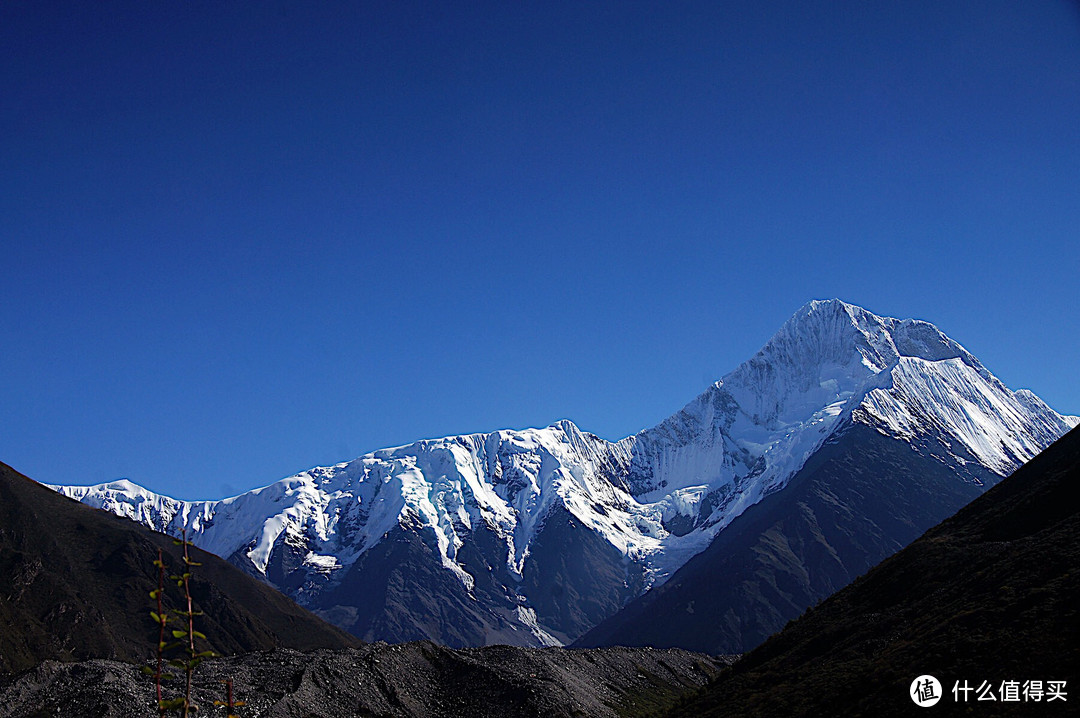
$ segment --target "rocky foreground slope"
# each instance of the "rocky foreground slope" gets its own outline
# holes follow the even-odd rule
[[[589,651],[495,647],[454,651],[427,642],[400,645],[372,644],[353,650],[303,652],[279,650],[204,662],[197,673],[195,697],[206,715],[214,715],[213,700],[225,700],[223,680],[233,679],[237,698],[247,704],[236,712],[246,718],[456,718],[549,718],[637,716],[665,707],[682,693],[701,686],[730,660],[711,658],[676,650],[612,649]],[[98,660],[67,664],[49,661],[0,686],[0,717],[27,718],[38,716],[94,716],[98,718],[154,718],[154,686],[135,666],[112,661]]]

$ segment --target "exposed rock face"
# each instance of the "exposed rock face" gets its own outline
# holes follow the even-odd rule
[[[737,518],[705,551],[691,559],[669,581],[632,602],[579,639],[579,646],[620,645],[678,646],[716,654],[750,650],[798,616],[916,538],[926,529],[955,512],[1000,478],[976,462],[967,463],[963,478],[943,459],[946,450],[941,446],[913,444],[885,436],[865,426],[855,425],[829,439],[783,490],[767,497]]]

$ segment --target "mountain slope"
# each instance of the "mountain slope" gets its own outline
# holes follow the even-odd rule
[[[182,566],[179,549],[165,536],[100,511],[96,511],[64,498],[0,463],[0,627],[0,673],[26,669],[46,659],[73,660],[95,657],[110,657],[132,662],[152,657],[157,640],[156,628],[149,617],[151,601],[148,595],[158,584],[154,564],[159,546],[164,549],[168,567]],[[196,550],[195,559],[204,563],[196,570],[191,590],[198,608],[207,614],[200,618],[201,630],[209,636],[215,650],[225,654],[282,647],[305,649],[357,645],[356,639],[309,614],[275,590],[247,576],[215,556]],[[180,600],[170,586],[166,601],[177,607]]]
[[[899,322],[888,331],[896,357],[883,350],[881,341],[870,341],[869,363],[887,363],[846,405],[828,439],[781,491],[773,493],[734,520],[707,549],[687,563],[664,585],[643,595],[581,637],[575,646],[627,645],[675,646],[715,653],[736,653],[752,649],[807,608],[828,596],[967,503],[1075,422],[1075,417],[1060,417],[1029,392],[1010,392],[971,355],[923,322]],[[871,339],[880,340],[882,333],[866,332]],[[868,353],[863,346],[858,353],[866,361]],[[764,375],[778,362],[768,362]]]
[[[1080,430],[1073,430],[1006,480],[768,640],[671,716],[906,715],[918,710],[906,695],[914,678],[926,673],[937,677],[945,695],[934,711],[952,714],[1017,715],[1034,710],[1034,705],[1000,702],[1002,681],[1065,680],[1067,691],[1080,677],[1080,615],[1075,598],[1080,594],[1080,507],[1075,500],[1080,474]],[[952,687],[965,679],[973,688],[987,680],[999,702],[956,702]],[[1065,702],[1041,703],[1038,714],[1068,714],[1074,697]]]
[[[92,487],[55,487],[68,496],[170,533],[187,526],[197,543],[272,583],[306,606],[363,637],[396,641],[425,637],[455,646],[501,643],[547,645],[570,642],[644,592],[663,583],[751,506],[784,489],[806,462],[842,427],[867,426],[900,442],[938,446],[935,455],[959,477],[976,476],[985,486],[1012,471],[1076,423],[1055,413],[1030,392],[1012,392],[957,343],[926,322],[885,318],[837,300],[810,302],[787,321],[763,349],[660,425],[617,442],[607,442],[563,420],[547,428],[455,436],[377,451],[347,463],[311,469],[261,489],[220,501],[180,502],[123,481]]]
[[[967,466],[976,473],[961,480],[954,469],[930,453],[933,447],[914,445],[887,437],[864,425],[854,425],[834,436],[809,460],[784,491],[772,494],[734,520],[705,551],[691,559],[669,581],[647,593],[585,634],[575,645],[585,647],[615,645],[678,647],[716,654],[741,652],[755,647],[801,613],[919,536],[924,529],[947,517],[979,494],[998,477],[976,463]]]

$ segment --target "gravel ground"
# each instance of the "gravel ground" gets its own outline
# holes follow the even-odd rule
[[[196,670],[194,697],[202,716],[225,716],[225,709],[212,704],[225,698],[224,679],[234,680],[236,698],[248,704],[234,712],[242,718],[448,717],[491,718],[584,716],[594,718],[643,714],[667,704],[681,693],[700,686],[731,660],[674,650],[616,648],[587,650],[527,649],[500,646],[478,649],[452,650],[427,642],[397,645],[371,644],[358,649],[303,652],[285,649],[209,660]],[[154,718],[154,684],[135,666],[105,659],[74,663],[47,662],[0,683],[0,716],[21,717],[64,716],[74,718]],[[181,682],[166,682],[166,697],[175,696]]]

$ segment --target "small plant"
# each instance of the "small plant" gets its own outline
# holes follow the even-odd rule
[[[233,681],[230,679],[222,682],[227,686],[227,702],[224,702],[215,700],[215,705],[220,706],[225,706],[227,710],[227,714],[226,718],[240,718],[233,713],[234,708],[243,706],[246,704],[242,701],[235,701],[233,695]]]
[[[198,706],[191,701],[192,679],[195,668],[204,660],[215,655],[209,650],[199,651],[196,647],[196,638],[206,641],[206,635],[194,629],[194,618],[203,613],[194,610],[190,587],[191,569],[202,564],[191,560],[189,549],[193,545],[186,537],[186,530],[181,530],[182,540],[174,540],[174,544],[183,547],[184,573],[169,576],[183,590],[186,609],[173,609],[171,617],[165,610],[163,602],[165,570],[162,549],[158,553],[158,559],[153,563],[158,569],[158,588],[149,594],[157,603],[157,610],[150,613],[151,617],[159,626],[156,670],[146,666],[143,671],[154,677],[159,718],[163,718],[167,712],[175,710],[184,718],[188,718],[190,713],[198,711]],[[165,654],[179,649],[183,657],[169,659],[166,665],[184,671],[185,686],[183,696],[168,699],[163,698],[162,681],[173,679],[173,675],[165,672]],[[167,626],[172,620],[179,623],[184,627],[171,630],[172,643],[166,641]],[[229,680],[228,703],[230,715],[233,707],[238,704],[232,700],[232,688]]]
[[[144,666],[143,670],[155,678],[156,697],[160,718],[164,716],[166,709],[163,704],[162,689],[162,681],[173,677],[168,674],[164,673],[164,652],[167,645],[165,641],[165,633],[168,617],[163,608],[164,578],[164,569],[163,550],[158,547],[158,557],[154,564],[158,571],[158,588],[150,593],[151,598],[156,600],[157,606],[157,611],[150,614],[152,618],[159,626],[159,633],[156,654],[156,671]]]

